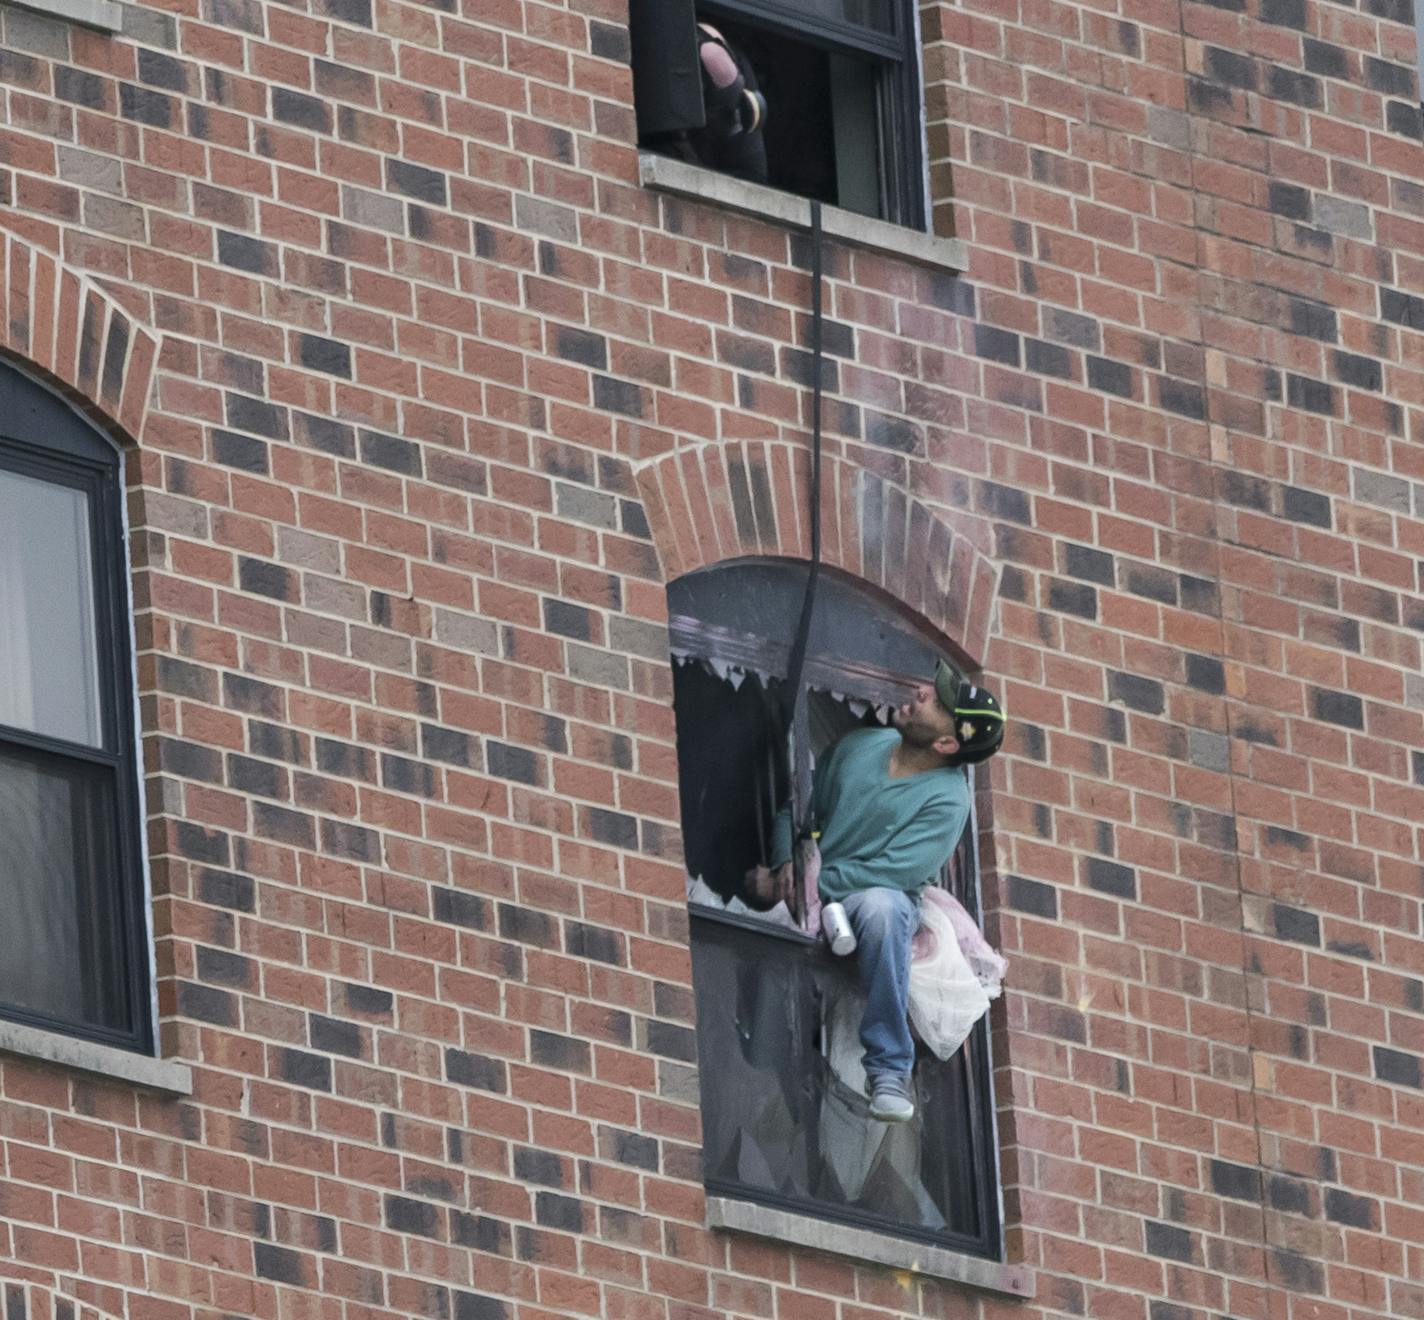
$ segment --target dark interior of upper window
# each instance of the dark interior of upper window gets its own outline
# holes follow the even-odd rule
[[[920,227],[924,218],[918,66],[913,8],[909,0],[825,0],[791,5],[781,0],[632,0],[630,16],[640,140],[645,147],[863,214]]]

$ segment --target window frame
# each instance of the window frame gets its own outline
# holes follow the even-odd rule
[[[63,21],[71,22],[107,33],[117,33],[122,30],[124,5],[116,0],[6,0],[25,10]]]
[[[107,886],[116,928],[107,932],[107,953],[117,965],[113,988],[124,994],[125,1028],[108,1027],[0,1002],[0,1020],[150,1057],[155,1047],[152,944],[143,837],[142,782],[139,770],[130,588],[125,517],[122,452],[77,411],[9,358],[0,363],[0,469],[87,494],[91,584],[93,592],[95,655],[99,682],[101,746],[91,747],[46,734],[0,724],[0,749],[14,748],[22,755],[83,767],[84,774],[105,778],[111,794],[102,819],[104,837],[116,846],[95,878]]]
[[[894,29],[886,34],[832,17],[806,13],[788,0],[695,0],[697,19],[725,19],[765,29],[804,44],[842,55],[866,59],[876,65],[879,120],[876,129],[878,152],[877,184],[880,195],[880,215],[865,217],[923,232],[928,224],[927,145],[924,138],[923,77],[918,7],[915,0],[889,0]]]
[[[704,1174],[704,1185],[709,1195],[786,1211],[996,1263],[1004,1263],[1006,1247],[992,1034],[988,1013],[973,1028],[965,1044],[970,1100],[967,1122],[972,1125],[973,1195],[981,1229],[979,1236],[920,1228],[833,1203],[780,1194]],[[674,665],[704,660],[784,677],[790,645],[772,638],[670,611],[669,632]],[[905,699],[919,680],[864,660],[850,661],[808,647],[791,735],[806,728],[807,693],[814,688],[881,705]],[[744,931],[750,938],[775,940],[787,956],[814,960],[839,971],[843,966],[814,934],[691,903],[688,908],[693,946],[707,926]],[[980,781],[973,766],[968,767],[971,807],[969,821],[937,883],[946,885],[982,925],[982,881],[979,863],[981,837],[977,805]],[[867,620],[896,619],[903,628],[913,629],[916,621],[908,612],[873,598],[865,584],[849,581]],[[698,577],[731,567],[756,569],[757,563],[744,561],[699,571]],[[949,886],[957,862],[962,869],[963,892]],[[745,607],[755,616],[761,602]],[[923,644],[943,649],[926,637]]]
[[[807,12],[800,6],[787,0],[696,0],[697,4],[710,10],[723,10],[749,20],[777,26],[789,34],[818,39],[816,44],[833,45],[847,52],[878,52],[891,58],[902,58],[905,53],[906,30],[914,26],[903,19],[914,7],[914,0],[888,0],[893,21],[889,33],[846,20]]]
[[[984,1230],[978,1237],[919,1228],[846,1207],[766,1191],[724,1179],[704,1176],[704,1187],[709,1195],[744,1201],[933,1246],[941,1249],[996,1262],[1004,1260],[1003,1208],[997,1155],[999,1148],[991,1032],[987,1014],[976,1023],[962,1048],[971,1051],[965,1066],[972,1074],[973,1096],[982,1097],[982,1103],[971,1105],[968,1120],[973,1126],[974,1197]],[[781,941],[785,955],[803,958],[835,967],[837,961],[815,936],[713,908],[688,905],[693,941],[700,923],[743,931],[754,938]],[[969,853],[968,874],[976,901],[981,883],[977,864],[978,826],[974,811],[956,850]],[[981,911],[976,904],[964,903],[976,920],[981,920]]]

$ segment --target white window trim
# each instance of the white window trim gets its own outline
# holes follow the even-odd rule
[[[811,224],[811,202],[803,197],[653,152],[639,150],[640,183],[647,188],[705,202],[808,231]],[[958,273],[967,268],[968,254],[964,240],[936,236],[835,207],[822,206],[822,229],[826,236],[889,255],[898,256],[928,267]]]
[[[148,1056],[0,1019],[0,1055],[9,1055],[56,1064],[83,1072],[173,1095],[189,1095],[193,1092],[192,1071],[188,1065]]]
[[[728,1197],[707,1197],[707,1223],[713,1229],[738,1232],[839,1255],[897,1270],[1020,1298],[1033,1298],[1036,1290],[1036,1272],[1023,1264],[1002,1263],[899,1237]]]
[[[121,30],[123,5],[114,0],[6,0],[18,7],[106,31],[117,32]]]

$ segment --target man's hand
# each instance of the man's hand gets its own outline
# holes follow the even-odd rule
[[[795,880],[793,863],[789,861],[774,871],[761,865],[746,872],[744,879],[746,889],[759,902],[769,907],[780,901],[790,902],[794,889]]]

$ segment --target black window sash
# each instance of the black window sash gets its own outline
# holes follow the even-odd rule
[[[909,0],[887,0],[893,17],[893,31],[885,32],[807,10],[789,0],[697,0],[699,10],[713,17],[720,13],[729,18],[747,20],[810,43],[849,54],[862,54],[892,61],[901,61],[911,57],[914,34],[914,19],[908,7]]]
[[[905,59],[885,65],[880,81],[881,148],[880,181],[882,192],[882,214],[886,219],[920,230],[926,229],[928,192],[926,150],[923,125],[923,98],[920,62],[912,46]]]
[[[831,1222],[843,1223],[992,1260],[1004,1259],[1002,1198],[998,1174],[998,1136],[990,1037],[987,1018],[976,1024],[961,1049],[969,1095],[967,1121],[971,1135],[972,1197],[980,1229],[977,1235],[954,1229],[932,1230],[826,1201],[778,1193],[725,1178],[703,1177],[707,1190],[713,1194],[784,1209]],[[763,956],[826,960],[832,957],[813,938],[715,909],[694,907],[689,910],[694,956],[703,941],[725,942],[729,937],[774,949]],[[715,1067],[715,1061],[703,1060],[703,1066]]]
[[[7,1006],[2,1009],[5,1018],[142,1053],[152,1053],[154,1042],[150,996],[151,974],[142,853],[129,628],[130,611],[122,511],[121,460],[119,454],[90,431],[87,424],[62,403],[19,372],[2,368],[4,391],[37,410],[33,422],[40,444],[23,443],[12,435],[18,428],[11,419],[0,436],[0,468],[87,493],[95,636],[99,674],[101,744],[98,748],[0,724],[0,744],[88,765],[110,777],[112,811],[105,825],[114,850],[107,876],[115,919],[108,954],[121,969],[116,988],[123,997],[124,1029],[116,1030],[90,1022],[76,1022]]]

